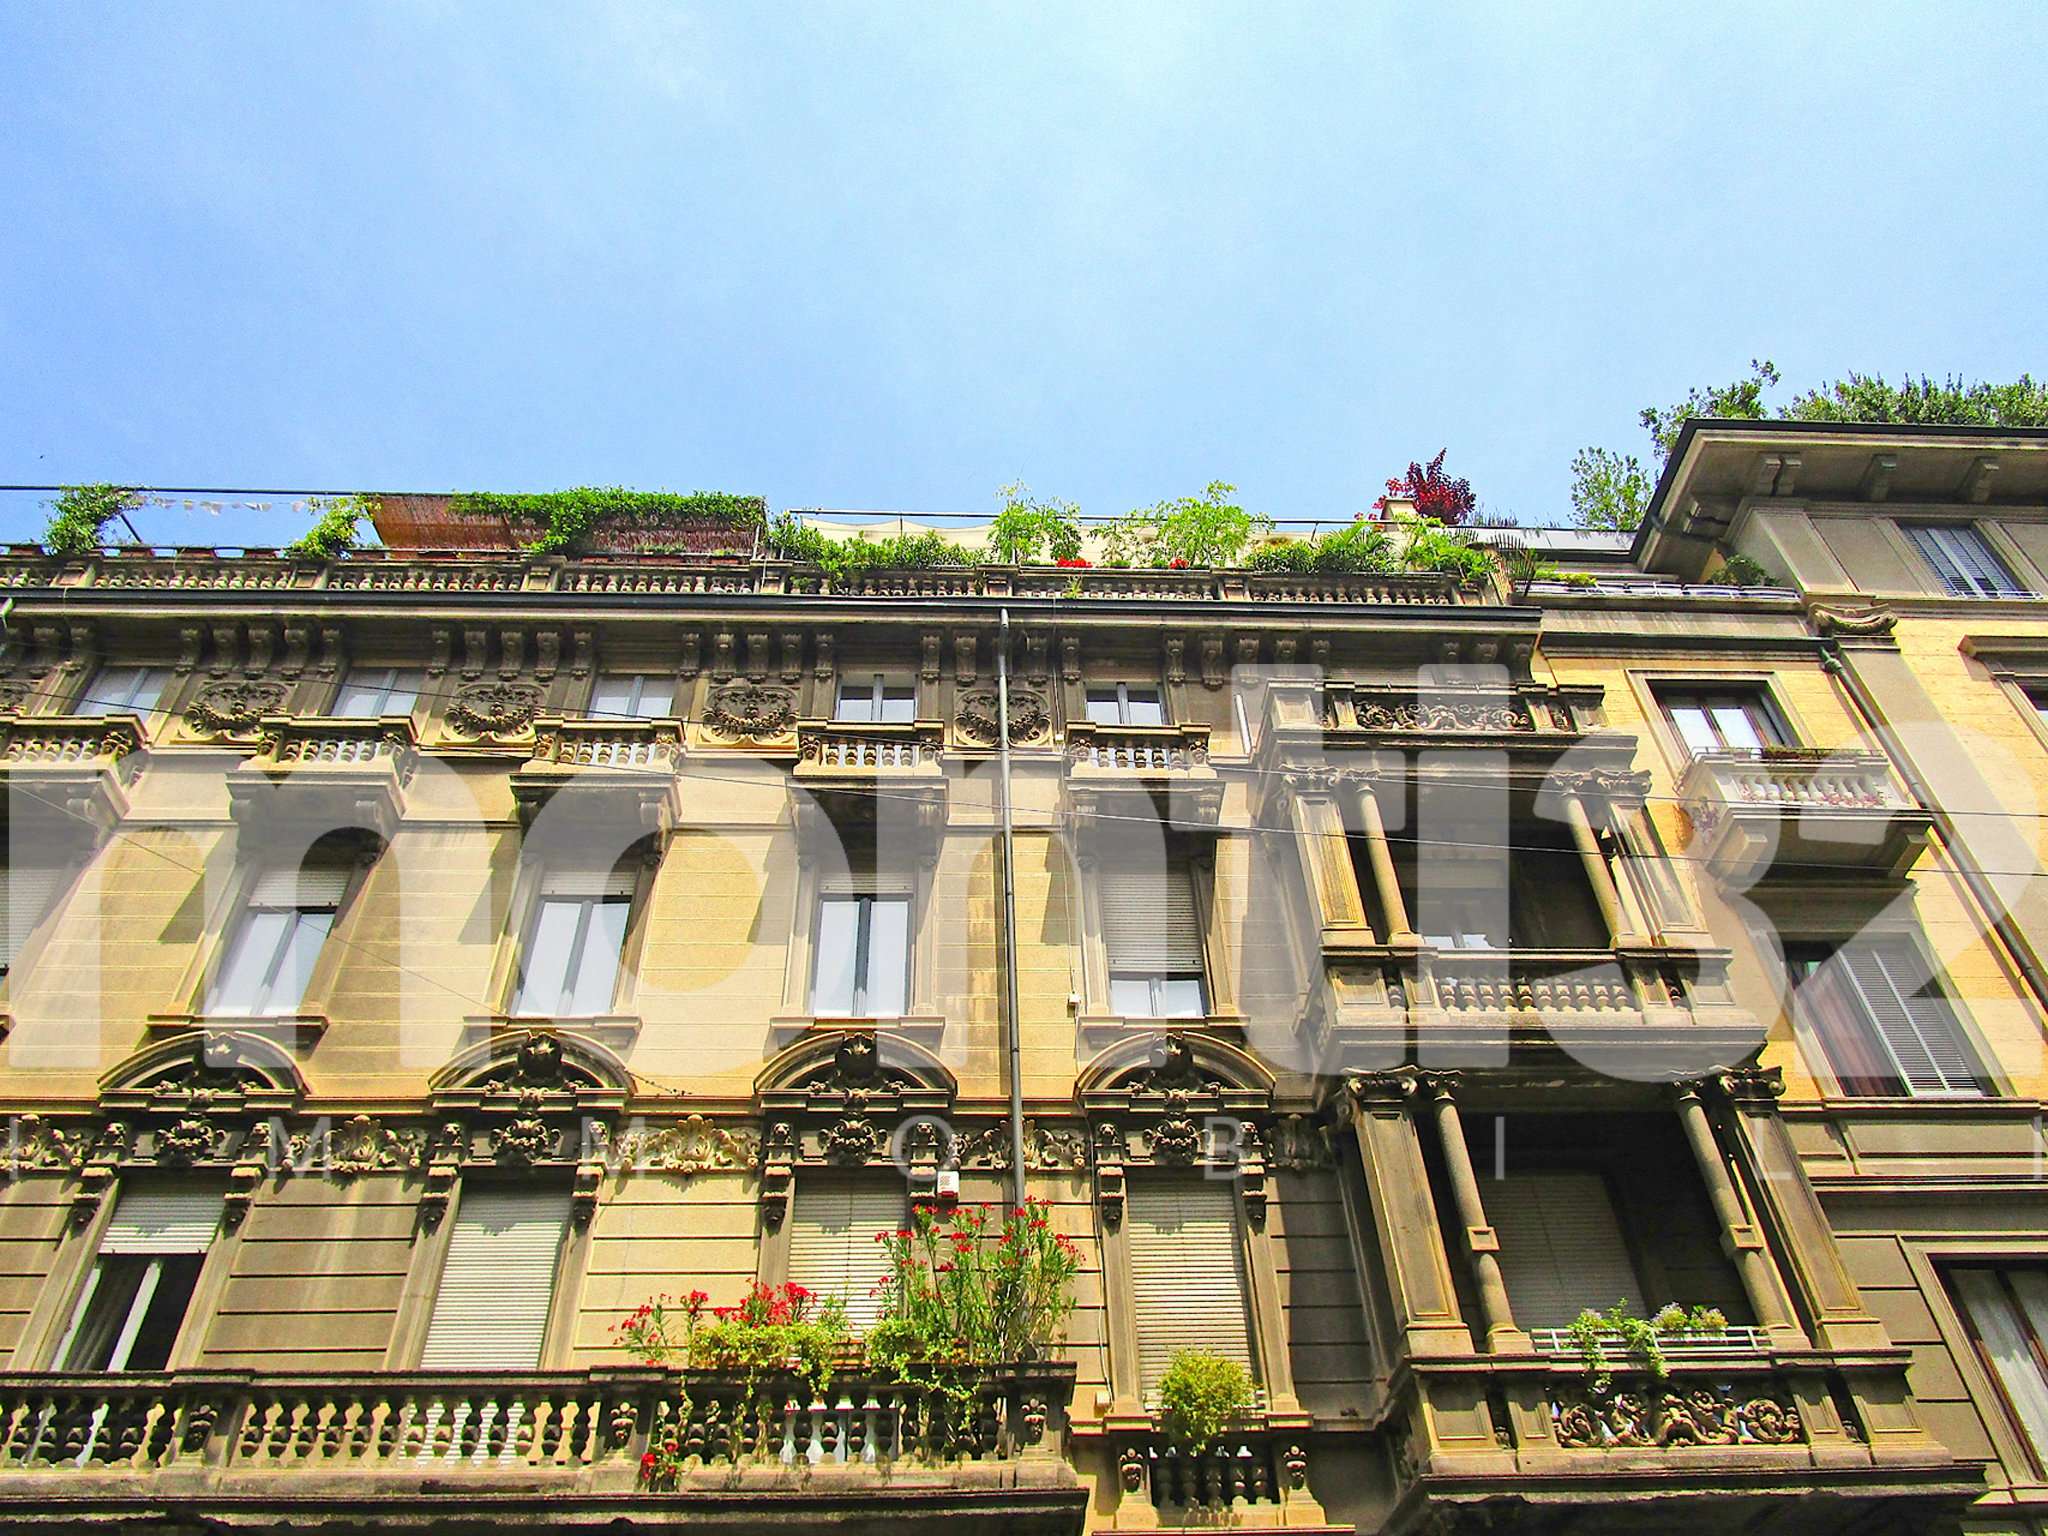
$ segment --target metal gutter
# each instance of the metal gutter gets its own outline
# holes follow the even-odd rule
[[[1008,1059],[1009,1118],[1012,1170],[1013,1205],[1023,1207],[1026,1196],[1026,1180],[1020,1015],[1019,1011],[1012,782],[1012,762],[1008,702],[1009,613],[1001,609],[997,650],[998,704],[1000,751],[999,801],[1002,841],[1003,983]]]

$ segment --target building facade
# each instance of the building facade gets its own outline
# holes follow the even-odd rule
[[[7,552],[0,758],[9,822],[1,1108],[11,1122],[0,1208],[0,1496],[22,1524],[206,1529],[971,1523],[985,1531],[1131,1529],[2035,1531],[2048,1508],[2048,1260],[2039,1154],[2043,992],[2036,811],[2048,699],[2048,441],[1694,423],[1635,540],[1567,539],[1487,576],[969,566],[844,577],[746,553],[527,555],[510,536],[455,549],[429,498],[387,498],[384,546],[322,563],[265,551]],[[849,1357],[823,1392],[645,1366],[616,1329],[650,1297],[798,1282],[870,1316],[882,1245],[916,1205],[1010,1203],[1021,1188],[1082,1255],[1064,1338],[946,1400]],[[1258,1390],[1217,1440],[1184,1450],[1162,1432],[1158,1382],[1185,1347],[1237,1359]],[[1648,1317],[1667,1301],[1720,1315],[1651,1349],[1575,1322],[1586,1308]],[[1776,585],[1720,581],[1729,554],[1757,560]],[[673,1442],[682,1473],[650,1483],[642,1457]]]

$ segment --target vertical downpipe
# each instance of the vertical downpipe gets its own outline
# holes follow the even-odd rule
[[[1002,909],[1004,969],[1003,988],[1008,1055],[1009,1119],[1013,1204],[1023,1206],[1026,1194],[1021,1034],[1018,994],[1018,972],[1010,729],[1008,699],[1009,614],[1006,607],[1001,610],[997,657],[1000,754],[999,802],[1002,836]]]

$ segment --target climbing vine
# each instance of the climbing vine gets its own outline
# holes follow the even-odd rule
[[[357,531],[362,519],[374,516],[377,504],[374,498],[361,495],[346,495],[332,498],[316,498],[313,504],[319,516],[306,534],[286,547],[284,553],[289,557],[311,560],[331,560],[357,545]]]
[[[538,525],[543,531],[528,547],[535,554],[572,553],[584,547],[601,527],[631,526],[648,537],[646,552],[660,552],[659,542],[664,534],[677,538],[706,524],[730,528],[741,542],[750,542],[754,530],[766,523],[766,501],[761,497],[722,492],[671,493],[634,491],[618,487],[581,487],[558,492],[516,493],[463,492],[450,499],[451,514],[504,519],[513,527]]]
[[[51,504],[53,513],[45,532],[44,543],[52,554],[67,556],[91,555],[102,545],[106,526],[141,504],[140,492],[104,482],[64,487]]]

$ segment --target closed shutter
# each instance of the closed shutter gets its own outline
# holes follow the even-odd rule
[[[2024,590],[1977,528],[1966,526],[1928,526],[1908,527],[1908,533],[1954,595],[1995,597],[2026,595]]]
[[[1838,956],[1862,1002],[1871,1023],[1898,1066],[1899,1073],[1913,1095],[1980,1096],[1983,1092],[1982,1076],[1956,1019],[1930,981],[1920,981],[1927,971],[1908,942],[1900,940],[1856,940],[1838,950]]]
[[[530,1371],[539,1365],[551,1309],[555,1273],[568,1215],[568,1195],[557,1190],[479,1190],[463,1192],[420,1362],[420,1369]]]
[[[10,966],[19,950],[56,897],[66,872],[52,866],[12,865],[0,871],[0,966]]]
[[[204,1253],[216,1234],[224,1207],[225,1190],[220,1187],[204,1185],[195,1187],[147,1188],[122,1191],[99,1247],[102,1254],[129,1255],[171,1255]]]
[[[906,1189],[900,1181],[888,1175],[871,1178],[799,1176],[794,1194],[789,1246],[788,1279],[822,1296],[841,1298],[855,1332],[864,1331],[879,1318],[882,1304],[876,1289],[888,1270],[886,1256],[876,1234],[901,1229],[906,1219]]]
[[[1247,1298],[1241,1265],[1237,1199],[1230,1182],[1178,1179],[1133,1179],[1128,1188],[1125,1227],[1129,1252],[1141,1391],[1148,1399],[1176,1355],[1189,1349],[1226,1357],[1252,1369]]]
[[[1105,940],[1112,969],[1164,974],[1202,972],[1203,946],[1191,871],[1185,860],[1172,859],[1162,865],[1141,858],[1128,863],[1102,865],[1100,891]]]
[[[1488,1218],[1500,1241],[1499,1258],[1515,1319],[1524,1328],[1567,1327],[1582,1310],[1606,1311],[1619,1301],[1640,1315],[1645,1310],[1641,1286],[1604,1178],[1593,1172],[1522,1173],[1484,1182],[1482,1192]]]
[[[550,868],[545,871],[541,884],[541,896],[546,897],[612,899],[631,899],[635,892],[636,876],[630,867],[620,865],[602,870],[576,867]]]
[[[277,867],[262,871],[252,884],[249,899],[252,906],[279,909],[314,909],[339,907],[346,888],[350,872],[338,864],[316,861],[297,867]]]

